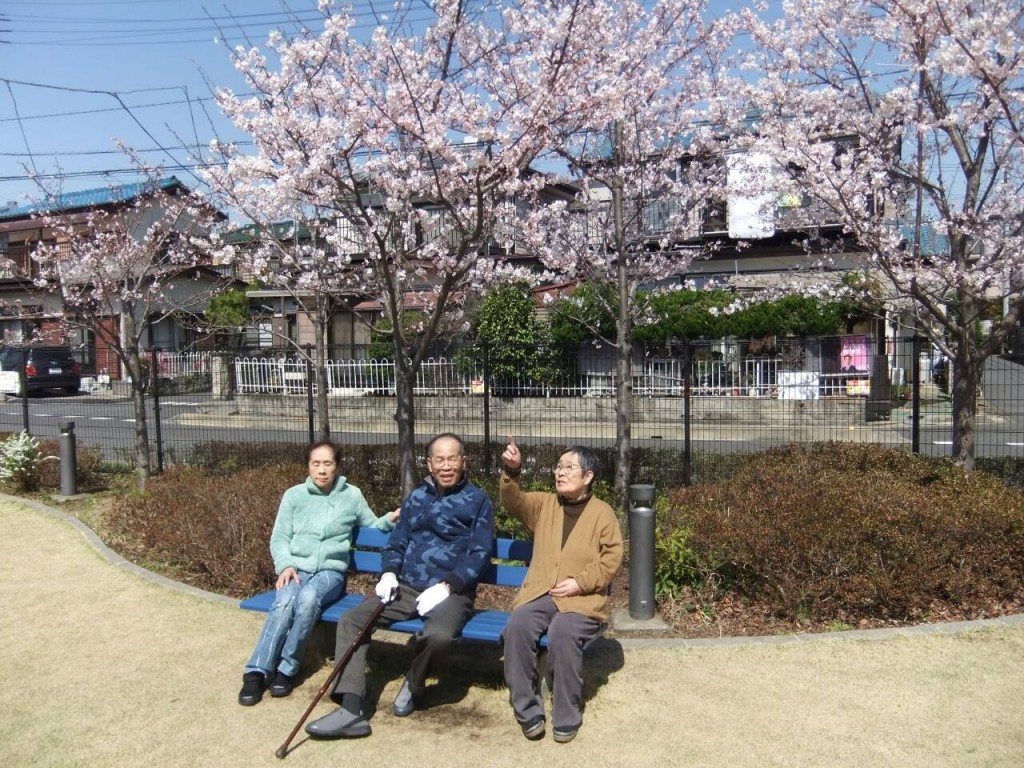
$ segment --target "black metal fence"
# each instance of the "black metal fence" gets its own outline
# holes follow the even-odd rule
[[[633,351],[630,406],[633,445],[640,450],[634,465],[635,480],[660,484],[708,480],[735,456],[791,442],[842,441],[870,442],[940,456],[950,454],[952,425],[947,366],[921,339],[888,340],[882,347],[862,335],[795,340],[730,340],[679,342]],[[395,444],[397,435],[394,366],[357,349],[351,358],[330,360],[327,367],[328,414],[316,413],[317,391],[309,360],[275,349],[180,354],[152,351],[145,391],[148,430],[155,467],[191,460],[197,447],[208,442],[306,444],[327,424],[332,438],[344,444]],[[616,442],[614,351],[590,345],[556,350],[459,346],[422,364],[415,387],[416,433],[423,440],[440,431],[458,431],[481,452],[475,465],[493,471],[508,434],[524,445],[577,443],[606,448]],[[98,447],[109,461],[132,463],[137,423],[131,400],[131,382],[86,380],[81,396],[45,395],[6,399],[0,418],[0,432],[28,431],[40,438],[56,438],[62,421],[75,421],[79,447]],[[977,455],[1021,457],[1024,446],[1024,369],[1004,358],[993,358],[986,367],[977,417]]]

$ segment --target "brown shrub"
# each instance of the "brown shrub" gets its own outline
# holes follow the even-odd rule
[[[215,473],[226,474],[233,473],[241,469],[274,465],[291,465],[304,466],[306,445],[302,443],[286,442],[263,442],[209,441],[194,446],[188,458],[188,465],[205,469]]]
[[[103,461],[101,449],[77,445],[75,450],[76,466],[76,481],[79,493],[100,490],[107,486],[101,471]],[[39,444],[41,461],[40,469],[40,488],[47,490],[59,490],[61,485],[60,464],[60,447],[59,440],[42,440]]]
[[[146,493],[130,493],[118,499],[107,521],[114,532],[142,551],[147,560],[159,560],[183,572],[191,581],[208,589],[240,596],[267,589],[274,582],[274,570],[268,547],[269,539],[282,493],[290,486],[304,480],[305,472],[298,466],[271,465],[253,469],[244,469],[229,477],[194,468],[175,467],[148,482]]]
[[[748,599],[766,602],[780,617],[822,620],[845,616],[865,616],[902,620],[920,618],[938,605],[1019,598],[1024,571],[1024,494],[983,473],[966,474],[947,461],[920,458],[909,453],[860,444],[820,444],[775,449],[750,457],[728,482],[680,490],[671,494],[672,519],[667,524],[689,528],[687,540],[703,571]]]

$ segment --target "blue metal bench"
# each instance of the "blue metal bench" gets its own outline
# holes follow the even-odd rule
[[[491,564],[481,578],[481,583],[519,589],[526,575],[533,548],[532,541],[499,538],[494,540]],[[381,550],[386,545],[389,534],[373,529],[358,528],[356,534],[350,567],[352,571],[366,573],[381,573]],[[462,639],[497,643],[509,617],[509,612],[494,610],[476,610],[461,632]],[[359,594],[347,594],[323,610],[321,621],[337,623],[344,614],[363,601],[364,596]],[[270,611],[276,591],[271,590],[253,596],[241,601],[240,608],[265,613]],[[415,618],[391,624],[389,630],[414,634],[423,628],[422,619]],[[541,646],[546,648],[547,640],[545,635],[541,640]]]

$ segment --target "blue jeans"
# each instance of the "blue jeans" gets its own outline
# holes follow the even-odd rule
[[[276,670],[293,677],[299,670],[305,645],[320,616],[323,606],[339,599],[345,591],[345,574],[330,569],[313,574],[299,571],[300,583],[293,580],[277,591],[274,602],[269,612],[251,658],[245,668],[245,672],[260,672],[268,676]]]

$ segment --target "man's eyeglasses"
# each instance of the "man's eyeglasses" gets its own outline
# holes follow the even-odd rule
[[[463,461],[463,456],[451,456],[449,457],[430,457],[428,461],[437,466],[457,466]]]
[[[554,471],[555,474],[562,473],[571,474],[577,469],[581,469],[580,465],[576,464],[559,464],[555,466]]]

